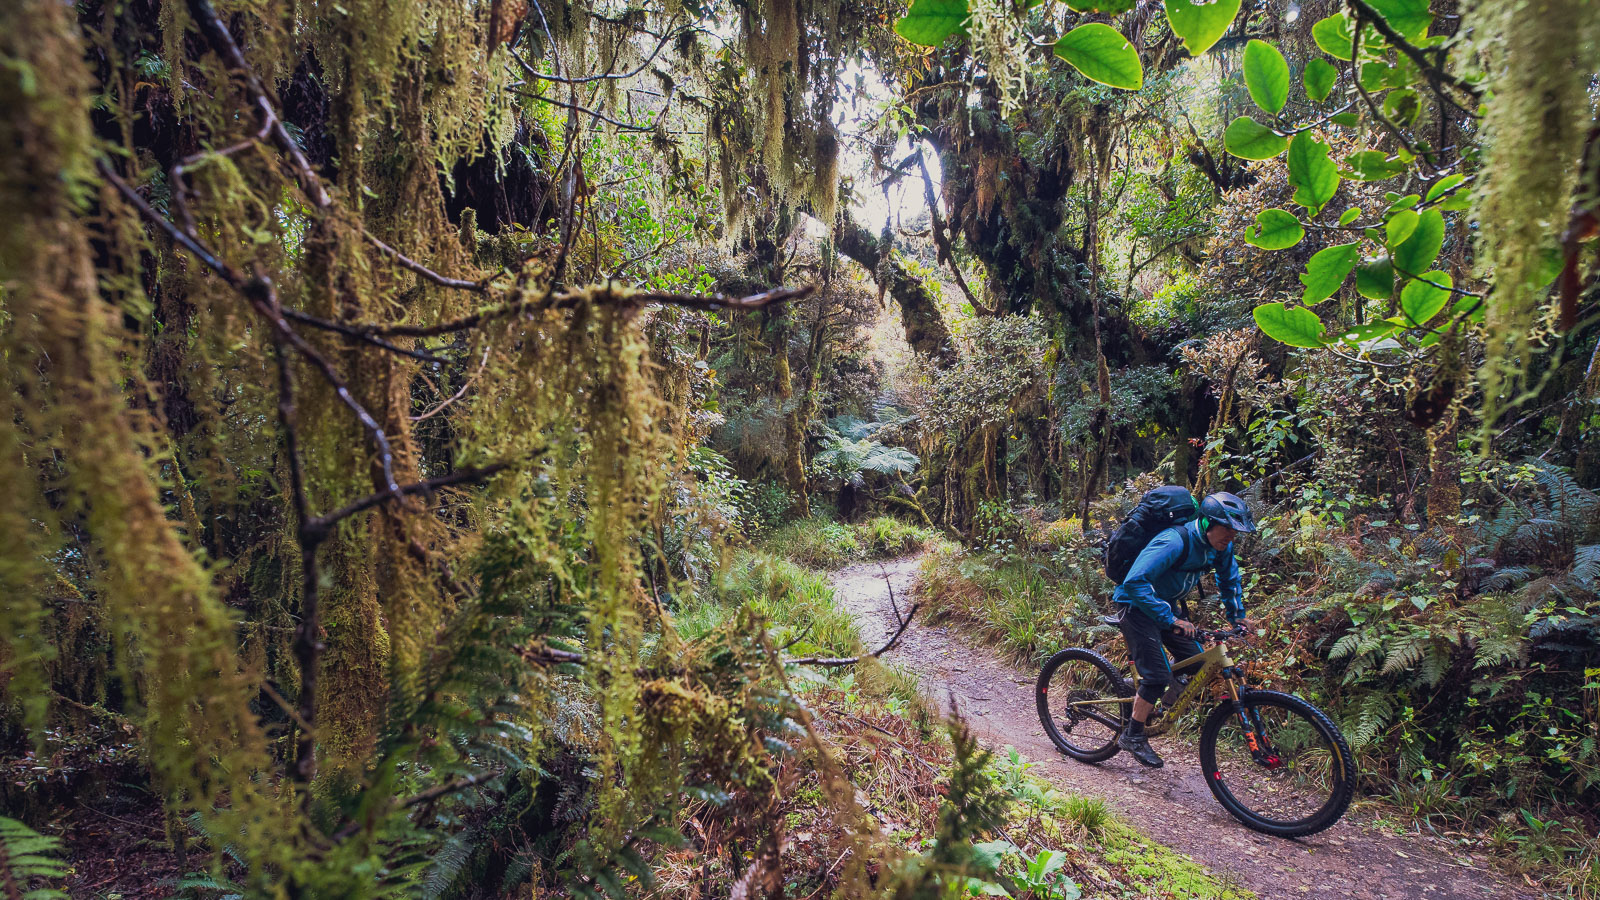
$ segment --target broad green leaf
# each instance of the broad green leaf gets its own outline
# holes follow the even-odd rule
[[[1385,199],[1389,204],[1386,210],[1386,215],[1391,214],[1397,211],[1416,207],[1421,199],[1419,194],[1411,194],[1402,196],[1395,192],[1386,192]]]
[[[1403,127],[1413,124],[1421,113],[1422,107],[1420,98],[1416,91],[1408,89],[1391,90],[1385,95],[1382,104],[1383,115],[1396,124]]]
[[[1289,308],[1281,303],[1274,302],[1257,306],[1252,314],[1260,330],[1271,338],[1292,346],[1308,348],[1322,347],[1326,344],[1323,324],[1317,315],[1309,309],[1302,307]]]
[[[1082,13],[1101,13],[1112,16],[1121,14],[1132,8],[1135,4],[1135,0],[1066,0],[1066,4],[1072,11]]]
[[[1243,68],[1247,88],[1253,101],[1265,111],[1275,115],[1281,111],[1286,103],[1289,90],[1289,67],[1283,56],[1275,46],[1253,38],[1247,45],[1244,53]]]
[[[1089,79],[1110,86],[1130,90],[1139,90],[1143,81],[1143,69],[1137,52],[1123,35],[1108,25],[1101,23],[1090,23],[1076,27],[1056,43],[1054,52]]]
[[[1448,305],[1452,294],[1449,288],[1454,286],[1450,274],[1440,271],[1430,271],[1419,278],[1408,281],[1402,289],[1400,306],[1410,325],[1424,326]]]
[[[1395,68],[1383,62],[1366,62],[1361,64],[1359,79],[1362,88],[1370,92],[1375,92],[1394,87],[1404,87],[1406,83]]]
[[[913,0],[905,16],[895,23],[894,31],[910,42],[926,46],[938,46],[952,34],[965,33],[964,23],[969,15],[967,0]]]
[[[1413,43],[1425,36],[1433,20],[1433,16],[1429,11],[1429,0],[1371,0],[1370,5],[1380,13],[1388,24],[1406,40]]]
[[[1376,181],[1394,177],[1406,171],[1408,165],[1398,160],[1391,160],[1381,150],[1363,150],[1345,157],[1345,168],[1341,173],[1355,180],[1366,181]]]
[[[1294,202],[1307,208],[1314,217],[1335,194],[1339,186],[1340,178],[1337,168],[1329,157],[1329,147],[1309,132],[1302,132],[1294,137],[1289,146],[1288,163],[1288,181],[1296,190],[1292,198]]]
[[[1321,102],[1329,96],[1336,81],[1338,72],[1337,68],[1326,60],[1321,58],[1313,58],[1306,64],[1303,74],[1303,81],[1307,97],[1314,102]]]
[[[1357,344],[1372,340],[1388,337],[1398,330],[1399,326],[1389,322],[1383,321],[1352,327],[1345,330],[1340,339],[1348,343]]]
[[[1415,275],[1429,269],[1442,248],[1445,230],[1442,212],[1435,207],[1421,213],[1416,228],[1394,251],[1394,266],[1405,275]]]
[[[1361,208],[1353,206],[1342,213],[1338,221],[1339,226],[1347,226],[1361,216]]]
[[[1316,22],[1312,28],[1312,37],[1317,46],[1329,55],[1343,61],[1349,61],[1353,53],[1353,33],[1347,14],[1340,12]]]
[[[1347,127],[1355,127],[1359,125],[1360,121],[1360,117],[1357,113],[1347,111],[1332,115],[1329,119],[1331,123]]]
[[[1254,224],[1246,228],[1245,239],[1248,244],[1267,250],[1275,250],[1284,249],[1298,244],[1304,236],[1304,228],[1296,216],[1282,209],[1267,209],[1258,214]]]
[[[1389,218],[1385,226],[1385,244],[1392,252],[1414,232],[1418,224],[1420,216],[1413,210],[1408,209],[1399,211]]]
[[[1302,298],[1304,304],[1313,305],[1331,297],[1345,281],[1354,266],[1359,254],[1359,247],[1357,242],[1329,247],[1315,253],[1308,263],[1307,270],[1298,277],[1305,288]]]
[[[1389,256],[1385,254],[1365,259],[1355,269],[1355,281],[1358,293],[1370,299],[1387,299],[1393,295],[1394,267]]]
[[[1465,314],[1470,322],[1481,323],[1485,320],[1487,305],[1482,297],[1462,296],[1452,306],[1450,313],[1452,318]]]
[[[1452,174],[1441,179],[1429,188],[1423,201],[1431,203],[1464,182],[1467,176],[1460,174]]]
[[[1270,129],[1247,116],[1239,116],[1226,128],[1224,135],[1224,146],[1227,152],[1241,158],[1253,160],[1267,160],[1279,155],[1290,145],[1287,140]]]
[[[1192,56],[1199,57],[1212,47],[1230,27],[1241,6],[1242,0],[1218,0],[1208,3],[1196,3],[1191,0],[1167,0],[1166,7],[1169,24],[1174,34],[1181,38],[1185,47]]]

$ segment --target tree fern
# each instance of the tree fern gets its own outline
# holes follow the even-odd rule
[[[33,886],[42,880],[63,878],[67,871],[55,857],[60,853],[60,842],[57,838],[41,835],[16,820],[0,817],[0,888],[5,900],[66,900],[67,894],[52,888]]]

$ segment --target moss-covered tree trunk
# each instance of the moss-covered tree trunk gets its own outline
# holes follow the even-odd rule
[[[941,368],[949,368],[957,360],[957,351],[939,305],[934,287],[911,273],[904,263],[893,258],[888,240],[880,238],[845,216],[841,216],[834,230],[834,241],[840,252],[866,269],[899,306],[907,342],[915,351]]]

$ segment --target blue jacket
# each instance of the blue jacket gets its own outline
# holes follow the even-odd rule
[[[1116,588],[1112,598],[1115,603],[1131,605],[1146,613],[1164,629],[1171,627],[1176,620],[1174,609],[1178,601],[1194,588],[1207,568],[1214,568],[1221,601],[1230,623],[1244,619],[1240,573],[1231,544],[1222,551],[1215,551],[1205,539],[1196,520],[1184,525],[1171,527],[1156,535],[1140,553],[1122,584]]]

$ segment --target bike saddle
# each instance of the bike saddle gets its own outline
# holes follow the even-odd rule
[[[1122,621],[1122,614],[1103,616],[1099,617],[1099,623],[1112,627],[1120,628]]]

